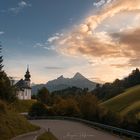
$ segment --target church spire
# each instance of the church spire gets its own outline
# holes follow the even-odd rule
[[[27,65],[27,70],[25,76],[24,76],[26,81],[30,81],[30,77],[31,77],[29,70],[29,65]]]

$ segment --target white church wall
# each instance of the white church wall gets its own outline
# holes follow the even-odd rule
[[[25,89],[24,92],[24,99],[26,100],[30,100],[31,98],[31,89]]]
[[[25,89],[22,91],[18,91],[17,94],[18,99],[23,100],[30,100],[31,98],[31,89]]]
[[[18,91],[17,94],[18,99],[23,100],[24,98],[24,91]]]

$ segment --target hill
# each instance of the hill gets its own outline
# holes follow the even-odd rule
[[[11,139],[11,138],[21,134],[24,133],[26,133],[30,131],[34,131],[35,130],[39,128],[37,127],[36,127],[29,123],[26,119],[15,112],[14,112],[13,108],[12,110],[7,104],[0,100],[0,140],[7,140]]]
[[[50,92],[64,89],[71,87],[76,87],[84,89],[84,88],[88,88],[89,90],[93,90],[95,88],[96,84],[96,83],[89,80],[85,77],[79,73],[77,73],[71,78],[64,78],[63,75],[59,77],[58,78],[51,81],[49,81],[45,84],[36,85],[32,87],[32,93],[37,93],[38,89],[42,88],[43,86],[47,88]]]
[[[117,112],[123,115],[133,115],[131,114],[135,115],[139,113],[140,111],[140,85],[136,85],[138,86],[135,86],[126,90],[126,91],[117,96],[114,97],[100,104],[106,107],[115,112]]]
[[[97,98],[103,101],[106,101],[122,93],[127,90],[127,89],[140,84],[140,71],[137,67],[134,71],[133,69],[132,72],[126,77],[125,77],[122,79],[121,80],[119,79],[114,80],[112,83],[106,83],[101,86],[98,85],[92,92]]]

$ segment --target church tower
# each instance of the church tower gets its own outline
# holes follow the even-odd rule
[[[30,83],[31,79],[30,81],[31,76],[29,70],[29,66],[27,66],[27,70],[25,76],[24,74],[26,84],[30,87]]]
[[[27,70],[24,76],[25,77],[24,81],[23,79],[20,80],[15,84],[17,88],[17,97],[22,100],[30,100],[31,98],[31,93],[32,95],[31,90],[31,83],[30,85],[31,79],[30,81],[31,76],[29,70],[29,66],[27,66]]]

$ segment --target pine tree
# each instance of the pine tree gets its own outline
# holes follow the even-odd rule
[[[2,47],[0,44],[0,100],[3,100],[9,102],[14,102],[12,101],[16,100],[16,96],[15,87],[11,85],[10,79],[9,78],[5,72],[6,71],[2,70],[3,66],[2,61],[3,63],[3,59],[1,53]]]
[[[1,54],[2,46],[0,44],[0,71],[2,71],[3,65],[2,66],[3,59]]]

